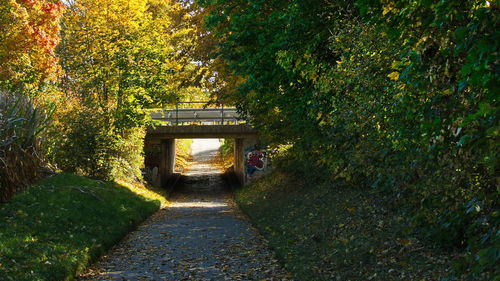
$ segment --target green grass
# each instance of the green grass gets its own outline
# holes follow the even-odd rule
[[[20,281],[51,280],[70,280],[78,273],[118,241],[138,224],[158,209],[166,200],[162,195],[137,185],[121,185],[93,180],[69,174],[60,174],[44,180],[24,193],[17,194],[9,203],[0,204],[0,279]]]
[[[240,207],[251,219],[254,224],[267,239],[282,263],[300,280],[439,280],[451,274],[451,260],[455,257],[454,253],[432,248],[419,240],[410,233],[403,215],[387,204],[388,200],[383,195],[372,190],[344,188],[330,184],[306,184],[306,177],[288,176],[284,174],[273,173],[236,192],[236,199]]]

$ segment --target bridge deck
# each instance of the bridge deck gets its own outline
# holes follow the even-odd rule
[[[172,138],[245,138],[258,136],[258,132],[250,126],[245,124],[235,125],[229,125],[200,125],[178,126],[157,126],[157,127],[148,129],[147,135],[147,139],[151,141]]]

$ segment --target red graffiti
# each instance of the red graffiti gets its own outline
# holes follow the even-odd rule
[[[265,153],[258,150],[254,150],[248,154],[248,165],[249,165],[259,170],[263,169],[265,164]]]

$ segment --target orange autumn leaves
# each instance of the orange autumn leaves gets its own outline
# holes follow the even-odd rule
[[[63,5],[60,1],[56,2],[51,2],[43,0],[0,0],[0,40],[2,43],[0,46],[0,80],[7,81],[14,84],[24,83],[32,86],[36,86],[41,82],[52,81],[60,75],[61,71],[55,51],[56,46],[59,42],[59,21],[63,11]]]

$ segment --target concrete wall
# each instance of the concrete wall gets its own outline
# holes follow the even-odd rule
[[[243,143],[244,139],[240,138],[236,138],[234,142],[234,172],[240,183],[240,184],[244,185],[245,181],[245,167],[244,152]]]
[[[165,185],[174,172],[175,164],[175,157],[176,153],[175,144],[175,139],[165,139],[161,141],[161,158],[159,172],[161,180],[160,181],[160,186],[165,186]]]
[[[270,172],[271,164],[267,154],[257,137],[251,138],[241,138],[235,139],[234,154],[235,161],[234,166],[234,170],[237,177],[242,185],[248,184],[254,180]]]

